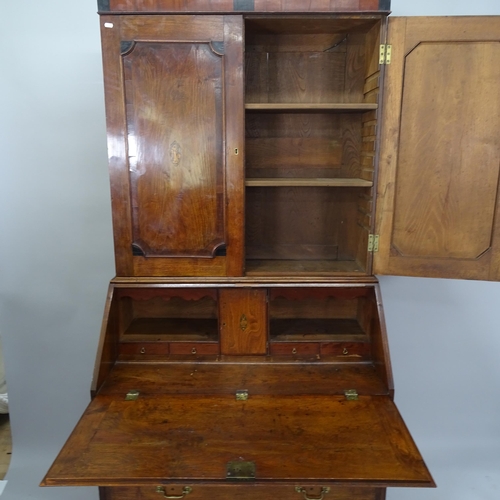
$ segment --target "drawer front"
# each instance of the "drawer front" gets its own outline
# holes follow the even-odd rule
[[[157,492],[157,486],[137,487],[126,487],[100,488],[100,500],[160,500],[166,498],[184,500],[318,500],[385,500],[385,488],[345,487],[329,487],[327,492],[322,486],[286,486],[236,485],[213,486],[201,485],[190,485],[191,491],[186,494],[186,485],[165,485],[162,492]]]

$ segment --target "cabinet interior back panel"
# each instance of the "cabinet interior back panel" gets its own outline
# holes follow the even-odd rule
[[[246,120],[246,178],[282,177],[287,178],[294,177],[321,178],[340,177],[349,178],[360,176],[360,155],[362,147],[362,115],[356,114],[300,113],[268,113],[264,114],[248,114]]]

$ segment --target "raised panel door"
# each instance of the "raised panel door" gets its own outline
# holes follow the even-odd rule
[[[500,279],[500,217],[498,200],[500,171],[500,94],[497,89],[500,78],[500,20],[495,18],[396,18],[390,20],[389,41],[393,46],[393,60],[386,73],[386,88],[378,196],[377,221],[381,248],[375,255],[375,273],[386,274],[493,280]]]
[[[116,253],[118,275],[152,276],[237,275],[242,273],[242,247],[238,217],[242,188],[237,184],[242,175],[242,161],[243,153],[236,137],[243,124],[238,122],[237,111],[239,99],[243,111],[242,88],[236,85],[240,68],[237,64],[242,53],[241,34],[241,18],[185,16],[175,20],[171,15],[160,18],[111,17],[102,19],[108,117],[108,126]],[[225,113],[230,106],[232,113]]]

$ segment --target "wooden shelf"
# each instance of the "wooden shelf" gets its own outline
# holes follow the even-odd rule
[[[248,187],[329,187],[372,187],[374,182],[356,178],[250,178],[245,180],[245,185]]]
[[[154,337],[155,340],[172,341],[217,341],[218,337],[218,327],[216,319],[178,318],[136,318],[131,323],[124,333],[123,340],[146,340],[150,337]]]
[[[266,260],[248,259],[246,262],[246,276],[253,276],[331,276],[331,274],[352,276],[365,273],[355,261],[315,260]]]
[[[367,337],[357,319],[305,319],[301,318],[287,319],[270,319],[270,336],[273,341],[287,342],[308,341],[366,341]]]
[[[246,103],[244,108],[248,111],[253,112],[319,112],[330,111],[353,112],[363,112],[377,109],[379,104],[373,103]]]

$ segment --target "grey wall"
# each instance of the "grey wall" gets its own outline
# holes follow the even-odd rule
[[[41,488],[37,486],[89,400],[89,388],[106,289],[113,272],[109,193],[106,159],[101,60],[95,0],[27,0],[20,2],[2,0],[0,38],[0,139],[2,167],[0,186],[0,333],[2,337],[9,390],[14,452],[4,499],[49,499],[96,500],[96,489]],[[439,485],[439,490],[391,490],[389,500],[496,500],[500,495],[500,334],[498,325],[500,306],[500,284],[491,283],[385,277],[381,279],[392,353],[397,403]],[[500,14],[499,0],[455,1],[415,0],[393,0],[394,15]]]

